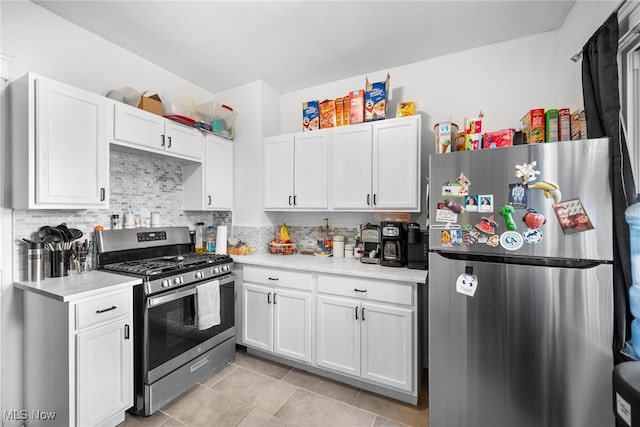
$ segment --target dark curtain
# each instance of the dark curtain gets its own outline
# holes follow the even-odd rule
[[[616,364],[626,359],[620,351],[630,338],[630,325],[632,318],[629,308],[628,288],[631,284],[631,270],[629,236],[629,229],[625,219],[625,211],[628,206],[636,201],[636,191],[626,141],[621,128],[620,115],[618,65],[617,61],[619,33],[617,13],[613,13],[584,46],[582,54],[582,77],[584,106],[587,123],[587,133],[589,138],[610,137],[610,184],[612,195],[614,246],[613,280],[614,304],[614,360]]]

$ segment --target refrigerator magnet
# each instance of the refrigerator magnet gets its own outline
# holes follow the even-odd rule
[[[508,203],[516,209],[525,209],[527,206],[527,185],[519,183],[509,184]]]
[[[513,214],[514,210],[513,206],[509,205],[505,205],[499,209],[498,213],[505,218],[505,226],[507,230],[511,231],[515,231],[517,228],[514,220],[513,219]]]
[[[491,235],[495,234],[495,229],[499,226],[495,223],[493,214],[492,216],[486,217],[482,217],[480,222],[476,224],[476,228],[485,233]]]
[[[522,221],[526,224],[528,228],[532,228],[536,229],[539,228],[546,223],[546,219],[544,215],[532,208],[527,209],[527,213],[523,216]]]
[[[488,237],[486,244],[492,247],[496,247],[499,245],[500,241],[500,236],[496,234],[493,235]]]
[[[441,245],[444,247],[451,247],[452,245],[451,232],[450,230],[442,230],[441,233]]]
[[[456,291],[461,294],[468,296],[473,297],[476,291],[478,283],[477,277],[475,275],[463,273],[464,274],[460,274],[456,280]]]
[[[594,229],[594,227],[589,218],[579,198],[552,205],[560,225],[565,235],[570,235]]]
[[[462,231],[459,229],[455,230],[451,230],[451,244],[454,246],[460,246],[463,242],[462,235]]]
[[[519,249],[523,246],[524,242],[523,236],[518,233],[519,232],[513,231],[505,231],[500,237],[500,245],[505,249],[510,251],[514,251]]]
[[[537,244],[541,242],[543,238],[543,234],[541,229],[539,228],[528,228],[523,231],[522,235],[524,240],[527,244]]]
[[[479,231],[475,230],[470,230],[466,231],[463,231],[463,233],[462,240],[465,245],[471,245],[477,242],[481,234]]]
[[[534,170],[538,162],[534,161],[530,163],[524,163],[521,165],[516,165],[515,168],[516,170],[515,177],[521,179],[522,184],[526,184],[532,182],[536,180],[538,175],[540,175],[540,171]]]
[[[465,212],[465,208],[461,205],[448,199],[444,199],[444,205],[450,210],[456,213],[457,214],[463,213]]]
[[[456,223],[458,214],[448,208],[448,206],[444,203],[438,203],[436,214],[436,221],[439,222]]]
[[[468,212],[478,212],[478,195],[466,195],[464,199],[465,210]]]
[[[480,195],[478,196],[479,200],[479,203],[478,212],[493,212],[493,195],[490,195],[486,194],[484,195]]]

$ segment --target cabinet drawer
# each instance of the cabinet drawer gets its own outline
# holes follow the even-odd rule
[[[99,323],[108,321],[120,317],[129,313],[131,304],[132,294],[130,288],[123,291],[109,294],[76,303],[75,309],[76,319],[76,329],[79,330]]]
[[[396,282],[390,282],[379,280],[321,274],[318,277],[318,292],[338,295],[358,298],[364,300],[374,300],[398,304],[413,305],[412,290],[412,285]]]
[[[302,272],[272,268],[249,266],[243,266],[243,281],[249,282],[296,289],[311,291],[312,285],[312,273]]]

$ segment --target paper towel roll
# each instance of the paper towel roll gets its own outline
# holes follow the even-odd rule
[[[227,226],[217,226],[216,247],[216,254],[227,254]]]

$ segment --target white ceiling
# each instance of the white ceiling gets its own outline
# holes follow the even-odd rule
[[[68,1],[46,0],[34,2],[56,14],[140,56],[213,93],[260,79],[282,93],[407,64],[455,52],[560,28],[575,1],[539,1],[535,0],[497,1],[314,1],[307,0],[291,1]]]

